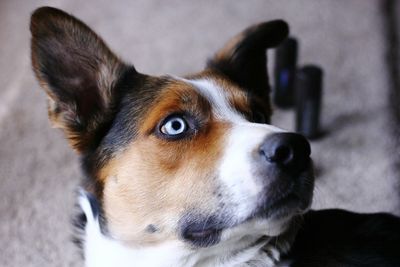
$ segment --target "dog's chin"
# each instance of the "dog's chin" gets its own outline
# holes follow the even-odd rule
[[[192,245],[196,247],[208,247],[216,245],[226,245],[227,242],[235,244],[257,242],[260,240],[278,236],[286,231],[292,220],[295,216],[300,215],[308,209],[311,203],[311,196],[305,196],[299,197],[298,194],[291,192],[271,202],[267,205],[259,205],[248,217],[234,222],[226,220],[218,220],[213,217],[208,217],[205,221],[198,220],[194,223],[188,224],[183,231],[183,238]]]
[[[243,235],[248,234],[256,236],[270,237],[274,237],[278,236],[287,230],[293,218],[304,213],[309,207],[311,201],[299,198],[295,193],[291,193],[286,196],[278,199],[269,205],[261,205],[245,219],[234,226],[228,229],[233,231],[229,236],[234,236],[236,232],[239,237],[242,231]]]
[[[274,221],[287,220],[296,215],[299,215],[305,212],[309,208],[311,204],[312,194],[306,195],[300,195],[295,192],[288,192],[281,196],[267,202],[264,202],[257,207],[247,220],[256,219],[265,219],[269,221]]]

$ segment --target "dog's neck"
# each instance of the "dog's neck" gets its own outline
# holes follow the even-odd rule
[[[281,249],[285,250],[290,244],[284,239],[284,243],[277,243],[275,239],[266,239],[257,240],[257,237],[251,236],[232,243],[232,247],[226,245],[222,248],[206,248],[194,251],[183,247],[182,243],[174,242],[167,242],[162,244],[149,247],[137,247],[137,248],[125,246],[102,233],[98,219],[93,213],[89,200],[85,196],[81,196],[79,203],[87,219],[83,235],[83,245],[86,267],[108,267],[112,266],[125,267],[145,266],[160,267],[172,266],[197,267],[209,267],[207,266],[222,267],[245,266],[262,267],[285,266],[279,263]]]

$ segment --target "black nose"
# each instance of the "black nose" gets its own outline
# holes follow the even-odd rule
[[[272,135],[267,138],[261,146],[259,152],[261,156],[269,162],[277,165],[290,171],[297,172],[303,170],[307,167],[309,160],[311,152],[310,145],[306,138],[299,134],[293,133],[278,133]]]

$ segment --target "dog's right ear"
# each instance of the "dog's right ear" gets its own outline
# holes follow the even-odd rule
[[[266,49],[274,47],[278,45],[288,36],[289,28],[287,23],[281,20],[275,20],[254,25],[246,29],[229,40],[214,56],[208,63],[208,68],[223,74],[237,84],[251,92],[268,100],[269,92],[269,87],[267,71],[267,66]]]
[[[62,11],[51,7],[43,7],[36,10],[31,17],[30,29],[32,34],[31,45],[31,52],[33,69],[41,85],[49,96],[49,117],[55,126],[63,129],[73,148],[79,152],[83,152],[94,147],[98,133],[110,119],[112,106],[117,95],[115,91],[116,85],[123,75],[129,72],[131,76],[137,74],[133,67],[126,65],[115,56],[100,38],[87,26],[82,22]]]

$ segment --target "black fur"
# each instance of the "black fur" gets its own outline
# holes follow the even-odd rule
[[[400,218],[386,213],[362,214],[336,209],[311,211],[304,216],[304,222],[300,228],[294,243],[290,251],[284,258],[293,261],[291,267],[400,267]]]
[[[229,43],[232,47],[224,47],[214,58],[210,59],[207,66],[212,69],[217,71],[225,75],[231,80],[236,83],[241,87],[264,98],[268,98],[270,91],[268,79],[266,49],[277,46],[281,42],[287,37],[289,30],[287,23],[281,20],[274,20],[276,21],[265,22],[249,28],[236,37]]]

